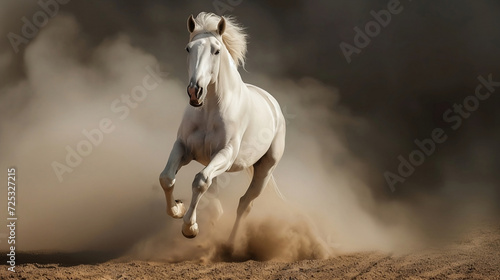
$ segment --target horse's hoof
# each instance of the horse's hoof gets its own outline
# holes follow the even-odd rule
[[[176,205],[171,208],[172,209],[167,210],[167,214],[174,218],[179,219],[183,218],[186,212],[186,208],[182,202],[181,200],[175,200],[176,204]]]
[[[195,223],[192,225],[188,225],[184,224],[181,233],[182,231],[183,236],[189,239],[195,238],[198,234],[199,232],[198,225],[199,224]]]
[[[189,238],[187,239],[192,239],[196,237],[196,235],[187,235],[182,231],[181,231],[184,237]]]

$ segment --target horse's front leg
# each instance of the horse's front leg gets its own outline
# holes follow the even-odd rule
[[[167,206],[167,214],[174,218],[182,218],[186,212],[186,209],[183,203],[179,200],[175,200],[173,196],[173,192],[175,183],[175,178],[176,174],[180,168],[190,162],[191,159],[186,154],[186,150],[184,146],[181,141],[177,140],[174,144],[167,163],[159,178],[160,182],[165,194]]]
[[[234,145],[228,145],[216,154],[208,165],[200,172],[196,175],[192,185],[192,198],[190,206],[184,218],[184,222],[182,230],[183,235],[188,238],[194,238],[200,232],[196,220],[196,212],[198,204],[201,198],[209,188],[214,178],[223,173],[230,168],[233,162],[234,149]]]

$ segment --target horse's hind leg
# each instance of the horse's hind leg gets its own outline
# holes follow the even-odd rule
[[[237,210],[237,215],[236,220],[229,238],[229,243],[233,244],[235,238],[241,221],[249,213],[251,209],[253,204],[253,200],[259,196],[262,192],[269,181],[272,175],[273,165],[270,166],[262,161],[258,161],[254,166],[254,175],[251,182],[249,187],[244,195],[240,198],[239,203]]]
[[[244,195],[240,199],[238,207],[236,220],[229,238],[229,244],[233,245],[241,221],[250,211],[253,204],[253,200],[259,196],[267,185],[272,177],[272,173],[283,155],[284,147],[284,128],[282,133],[278,133],[267,153],[253,166],[254,172],[252,180],[249,187]]]
[[[184,145],[180,142],[176,141],[173,147],[168,160],[167,164],[165,168],[161,174],[159,180],[165,194],[167,205],[167,214],[174,218],[182,218],[186,212],[186,209],[183,203],[179,200],[175,200],[173,196],[173,192],[175,183],[175,176],[178,171],[182,166],[187,164],[191,160],[186,158]]]

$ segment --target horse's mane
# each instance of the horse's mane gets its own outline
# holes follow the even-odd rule
[[[227,49],[237,66],[244,66],[245,62],[245,57],[247,50],[247,34],[243,31],[244,28],[235,21],[234,17],[228,16],[224,16],[226,23],[226,27],[224,32],[222,35],[222,40]],[[195,21],[196,24],[195,29],[190,36],[190,40],[199,33],[208,32],[216,33],[217,27],[221,17],[212,13],[201,12],[196,16]]]

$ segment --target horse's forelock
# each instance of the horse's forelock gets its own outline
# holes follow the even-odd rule
[[[242,27],[235,21],[234,17],[224,16],[226,23],[226,27],[224,32],[222,35],[222,41],[233,59],[238,66],[244,66],[247,49],[247,36]],[[196,16],[195,21],[196,24],[195,29],[190,36],[190,41],[198,34],[206,32],[210,32],[217,36],[217,26],[221,18],[220,16],[210,13],[201,12]]]

